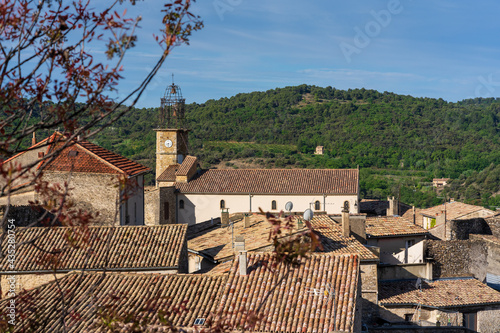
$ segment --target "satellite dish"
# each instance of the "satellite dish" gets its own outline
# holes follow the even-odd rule
[[[289,212],[291,212],[291,211],[293,208],[293,203],[290,201],[288,201],[285,205],[285,210]]]
[[[419,277],[416,282],[415,287],[416,285],[416,288],[421,290],[422,286],[422,281],[420,277]]]
[[[313,215],[314,215],[312,210],[310,209],[308,209],[304,211],[304,215],[303,216],[304,220],[309,221],[311,221],[313,217]]]

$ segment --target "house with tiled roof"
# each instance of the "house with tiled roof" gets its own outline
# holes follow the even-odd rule
[[[218,319],[227,318],[230,325],[244,324],[246,318],[255,311],[262,312],[264,316],[251,331],[260,332],[359,332],[361,328],[361,304],[359,286],[359,257],[355,254],[312,254],[301,260],[301,266],[288,268],[279,263],[274,269],[274,262],[271,253],[252,253],[240,252],[239,258],[232,267],[217,311]],[[267,293],[274,289],[272,293]]]
[[[148,173],[150,169],[140,164],[105,149],[93,143],[77,139],[68,141],[66,136],[57,132],[36,144],[35,139],[33,145],[25,151],[11,158],[4,163],[19,164],[24,166],[33,165],[31,169],[34,173],[43,171],[43,180],[53,183],[63,184],[67,182],[70,188],[69,197],[79,208],[94,213],[99,212],[97,223],[101,225],[144,225],[144,174]],[[22,181],[26,184],[15,184],[19,189],[19,193],[13,192],[9,202],[14,205],[27,205],[31,201],[40,199],[32,187],[22,185],[29,185],[30,179]],[[120,191],[120,179],[126,179],[128,186],[126,191]],[[7,198],[0,198],[0,204],[6,204]],[[115,214],[118,206],[119,213]]]
[[[139,325],[135,331],[150,332],[171,332],[165,321],[186,332],[196,332],[211,314],[216,311],[227,280],[227,276],[219,276],[172,274],[163,275],[155,274],[122,274],[114,272],[104,274],[95,272],[78,273],[74,272],[63,277],[56,282],[47,283],[25,293],[22,299],[18,298],[15,304],[17,313],[24,315],[23,320],[16,319],[16,324],[11,326],[14,332],[23,332],[30,331],[29,327],[38,329],[43,328],[47,332],[109,332],[111,326],[114,331],[128,331],[135,324]],[[2,314],[11,300],[1,300]]]
[[[73,271],[87,272],[100,271],[131,273],[157,273],[162,274],[187,273],[188,267],[186,232],[188,225],[182,224],[159,226],[125,226],[121,227],[91,226],[87,228],[67,227],[50,228],[46,227],[34,228],[20,228],[16,230],[15,239],[17,244],[15,261],[10,260],[6,255],[0,261],[0,276],[3,295],[7,294],[10,286],[10,279],[14,278],[17,292],[26,289],[31,289],[55,278],[55,274],[59,278]],[[9,239],[5,237],[2,244],[2,253],[7,253],[9,246]]]
[[[366,227],[367,245],[378,247],[380,248],[380,259],[381,263],[389,264],[412,263],[423,263],[424,259],[423,255],[424,249],[422,241],[429,235],[428,231],[402,216],[381,216],[373,217],[366,217]]]
[[[423,228],[428,229],[434,228],[443,225],[446,221],[459,220],[464,220],[478,218],[485,218],[496,214],[495,212],[480,206],[472,205],[456,201],[451,201],[440,205],[425,209],[419,210],[416,219],[416,223],[422,226]]]
[[[301,263],[297,268],[275,263],[271,253],[253,253],[246,255],[242,253],[246,260],[236,260],[229,274],[220,275],[146,274],[121,274],[114,272],[103,273],[89,272],[79,273],[75,272],[26,292],[23,297],[15,300],[16,311],[23,314],[23,319],[13,326],[14,332],[29,331],[29,326],[57,332],[65,326],[67,332],[107,332],[112,324],[113,331],[123,331],[137,323],[137,330],[152,332],[171,332],[169,324],[183,331],[192,332],[219,327],[225,331],[284,332],[360,332],[359,259],[357,255],[314,254],[300,259]],[[10,303],[10,299],[0,301],[3,315]]]
[[[188,245],[190,268],[190,272],[228,273],[231,267],[231,263],[240,249],[244,249],[250,253],[258,251],[272,251],[273,247],[269,235],[272,225],[266,221],[265,216],[257,214],[250,215],[246,214],[230,214],[228,226],[224,227],[216,223],[208,223],[189,226],[188,231]],[[377,265],[379,261],[378,255],[374,254],[371,250],[363,245],[352,233],[346,236],[342,234],[342,225],[330,216],[322,214],[316,214],[310,222],[319,237],[322,246],[315,250],[319,253],[349,254],[353,253],[359,256],[360,263],[361,295],[363,302],[363,319],[368,319],[372,313],[376,311],[378,287],[377,282]],[[291,236],[307,231],[304,224],[300,224],[299,216],[294,216],[295,223],[293,229],[289,231]]]
[[[220,169],[200,170],[197,158],[188,154],[188,138],[186,129],[156,129],[156,189],[149,192],[147,196],[149,214],[146,218],[148,224],[177,223],[196,224],[219,217],[222,209],[228,209],[232,212],[259,212],[259,207],[265,211],[278,212],[285,209],[285,203],[292,202],[294,212],[302,212],[307,209],[330,214],[340,214],[346,202],[351,213],[358,213],[359,189],[359,169]]]
[[[380,282],[379,300],[382,307],[380,313],[382,318],[392,323],[409,322],[424,326],[464,326],[474,331],[485,332],[496,332],[500,327],[500,293],[474,278],[457,278],[455,279],[442,279],[433,281],[421,280],[411,280],[389,281]]]

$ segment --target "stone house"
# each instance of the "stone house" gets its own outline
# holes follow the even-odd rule
[[[301,212],[310,208],[317,212],[325,212],[329,214],[340,214],[346,202],[351,213],[358,213],[359,189],[359,169],[327,169],[323,170],[301,169],[272,169],[200,170],[196,157],[188,155],[188,144],[187,129],[156,129],[156,154],[157,158],[156,173],[157,188],[147,193],[146,203],[147,209],[146,224],[183,223],[193,224],[203,222],[218,217],[223,209],[228,209],[233,212],[259,212],[259,208],[277,213],[285,208],[286,202],[292,202],[294,212]]]
[[[401,216],[382,216],[378,217],[366,217],[366,227],[367,245],[380,248],[380,263],[389,264],[397,264],[420,263],[424,262],[423,240],[427,238],[429,234],[427,230],[424,229]]]
[[[381,307],[380,314],[382,318],[391,323],[409,322],[417,325],[428,326],[463,326],[474,331],[483,332],[496,332],[500,327],[500,293],[477,280],[472,278],[460,278],[456,279],[442,279],[434,281],[416,280],[408,280],[380,282],[380,303]]]
[[[9,159],[5,163],[19,164],[26,166],[35,163],[32,171],[36,172],[43,169],[43,180],[53,183],[63,184],[68,181],[70,189],[70,197],[78,207],[91,212],[99,212],[99,217],[96,223],[100,225],[144,225],[144,174],[150,172],[149,168],[109,151],[90,142],[75,140],[67,148],[62,148],[66,141],[63,135],[57,132],[51,136],[37,143],[25,151]],[[31,185],[11,194],[10,201],[13,206],[25,205],[40,198]],[[124,177],[129,185],[126,196],[124,191],[120,191],[119,182],[120,177]],[[7,198],[3,196],[0,200],[0,205],[7,205]],[[49,158],[53,152],[59,149],[63,150],[53,158]],[[119,208],[118,221],[115,221],[115,212]],[[21,182],[29,182],[29,180],[22,180]],[[14,184],[18,187],[23,184]]]
[[[450,180],[450,178],[434,178],[432,184],[433,182],[433,187],[438,188],[445,187]]]
[[[59,278],[73,271],[87,272],[92,271],[124,272],[129,273],[155,273],[164,274],[187,273],[188,265],[186,232],[188,226],[179,224],[173,225],[148,227],[144,226],[111,227],[103,226],[91,226],[87,229],[62,227],[56,228],[18,228],[15,233],[16,250],[14,263],[6,256],[0,261],[1,267],[0,276],[2,295],[6,295],[11,286],[15,286],[16,293],[26,289],[31,289],[54,279],[54,274]],[[6,237],[2,244],[3,253],[7,253],[8,241]]]
[[[216,220],[214,224],[207,222],[188,227],[188,244],[190,272],[227,273],[231,267],[231,263],[240,249],[244,249],[250,253],[257,251],[273,251],[272,241],[268,239],[271,226],[262,215],[232,214],[224,227]],[[344,227],[331,216],[318,214],[313,217],[311,224],[318,233],[322,247],[317,249],[317,253],[329,253],[342,254],[353,253],[359,256],[360,262],[360,294],[362,298],[363,308],[362,317],[363,321],[369,321],[373,314],[377,312],[377,297],[378,293],[377,266],[379,260],[378,256],[360,242],[353,231],[359,229],[364,229],[364,219],[348,219],[344,216]],[[291,231],[291,235],[306,231],[305,226],[297,226]],[[347,229],[348,234],[343,235],[343,229]]]
[[[435,232],[445,232],[447,222],[454,220],[468,220],[478,218],[485,218],[493,215],[496,213],[481,206],[477,206],[463,203],[456,201],[451,201],[444,204],[425,209],[419,210],[416,216],[415,223],[426,229],[431,229],[436,228]]]

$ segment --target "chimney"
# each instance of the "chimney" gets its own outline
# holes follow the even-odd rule
[[[342,235],[345,237],[349,237],[350,235],[350,222],[349,211],[348,211],[345,206],[344,209],[342,211]]]
[[[228,209],[222,209],[221,216],[221,223],[222,227],[227,227],[229,224],[229,214]]]
[[[247,274],[247,252],[246,250],[243,250],[239,251],[239,272],[240,276],[246,276]]]
[[[33,132],[32,141],[32,146],[35,145],[36,145],[37,141],[36,140],[36,136],[35,132]]]
[[[238,253],[241,251],[245,250],[245,240],[243,236],[237,236],[236,238],[235,236],[234,247],[234,252]]]
[[[388,216],[394,216],[399,215],[399,204],[398,199],[397,201],[393,195],[392,197],[388,197],[387,199],[389,203],[389,207],[386,214]]]
[[[246,228],[250,227],[250,216],[249,214],[245,214],[244,217],[244,227]]]

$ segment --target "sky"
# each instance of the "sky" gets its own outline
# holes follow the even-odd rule
[[[441,98],[454,102],[468,98],[500,96],[500,0],[475,1],[381,0],[340,1],[336,0],[198,0],[193,5],[193,12],[201,16],[205,28],[192,34],[190,44],[175,48],[158,74],[139,101],[137,107],[158,107],[166,87],[171,84],[173,72],[175,82],[182,90],[186,103],[202,103],[208,100],[233,96],[237,94],[305,84],[342,89],[366,88],[419,97]],[[130,16],[141,15],[143,19],[140,24],[137,46],[129,51],[123,64],[124,78],[118,87],[118,95],[124,96],[139,84],[161,55],[161,49],[151,37],[161,26],[161,1],[147,0],[127,10]]]

